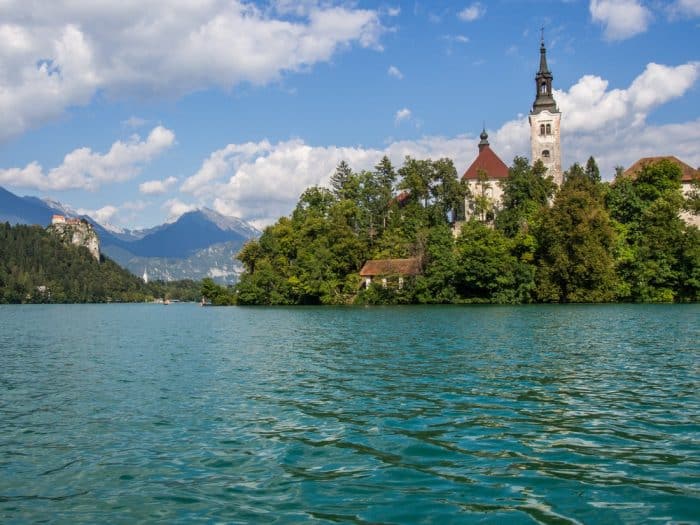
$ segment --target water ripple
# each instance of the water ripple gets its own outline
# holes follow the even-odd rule
[[[698,306],[623,306],[419,308],[238,308],[204,309],[183,305],[161,308],[145,305],[0,307],[0,522],[19,523],[46,520],[58,523],[132,522],[331,523],[697,523],[700,498],[700,387]]]

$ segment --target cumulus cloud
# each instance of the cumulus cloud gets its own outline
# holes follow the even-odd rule
[[[146,139],[142,140],[138,135],[134,135],[126,142],[118,141],[113,144],[108,152],[103,154],[97,153],[86,147],[77,149],[65,155],[62,164],[45,172],[40,164],[33,162],[22,168],[0,169],[0,184],[42,190],[57,190],[80,189],[95,190],[104,184],[124,181],[130,179],[139,173],[142,166],[157,157],[174,144],[176,135],[170,130],[159,125],[152,130]]]
[[[478,2],[475,2],[458,13],[458,17],[462,20],[470,22],[474,21],[484,16],[487,8]]]
[[[607,40],[623,40],[640,33],[645,32],[652,18],[652,12],[641,4],[639,0],[591,0],[589,8],[593,21],[602,24],[604,28],[604,35]]]
[[[404,78],[404,76],[402,72],[395,66],[391,65],[387,70],[387,74],[392,77],[396,78],[400,80]]]
[[[175,199],[170,199],[163,203],[162,208],[166,211],[167,217],[166,222],[173,222],[177,220],[183,214],[197,209],[197,206],[193,204],[188,204],[178,199],[174,198]]]
[[[177,181],[177,177],[171,176],[165,179],[161,180],[152,180],[144,182],[139,185],[139,191],[144,194],[161,194],[166,193]]]
[[[119,212],[119,207],[112,205],[107,205],[103,207],[95,210],[86,209],[82,209],[77,210],[79,214],[84,215],[88,215],[94,219],[101,224],[110,223],[113,217]]]
[[[260,227],[267,225],[292,211],[301,193],[312,185],[326,185],[338,162],[345,160],[355,170],[371,169],[386,154],[396,166],[401,166],[406,156],[417,158],[451,158],[459,174],[463,173],[477,155],[478,129],[472,134],[449,137],[426,137],[416,140],[394,141],[381,148],[312,146],[299,139],[272,143],[267,141],[232,144],[214,152],[203,162],[199,170],[182,184],[181,189],[195,197],[200,205],[209,205],[221,213],[241,217]],[[642,156],[673,154],[693,165],[700,165],[700,119],[678,124],[650,125],[644,120],[651,110],[686,93],[697,80],[700,66],[695,62],[674,67],[651,64],[624,89],[610,89],[606,80],[590,75],[583,77],[568,90],[554,93],[562,111],[563,162],[565,170],[574,162],[584,162],[591,154],[596,157],[604,177],[611,178],[616,165],[628,166]],[[508,165],[516,155],[530,157],[528,115],[521,114],[488,134],[491,146]]]
[[[241,82],[264,84],[279,78],[285,72],[303,71],[320,62],[329,61],[338,51],[353,45],[378,49],[383,29],[377,11],[333,5],[327,2],[277,2],[277,9],[262,10],[251,1],[239,0],[124,1],[108,3],[80,0],[68,2],[42,2],[38,0],[4,0],[0,5],[0,142],[57,117],[68,107],[88,104],[98,91],[114,98],[129,94],[178,96],[196,90],[212,87],[230,88]]]
[[[691,62],[675,67],[649,63],[643,73],[634,79],[629,88],[608,90],[608,81],[597,76],[587,75],[583,77],[567,91],[555,91],[555,97],[563,114],[567,128],[572,131],[592,132],[598,130],[609,129],[610,125],[625,126],[642,123],[652,109],[684,94],[696,81],[700,73],[700,62]]]
[[[404,121],[405,121],[411,118],[412,114],[411,110],[407,108],[402,108],[395,113],[395,124],[397,125]]]

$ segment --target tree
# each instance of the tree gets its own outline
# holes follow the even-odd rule
[[[586,164],[585,170],[585,174],[592,182],[597,183],[601,182],[600,171],[595,160],[593,156],[590,156]]]
[[[462,299],[468,302],[516,303],[529,301],[533,280],[534,271],[531,266],[519,261],[511,253],[512,241],[506,238],[501,232],[475,220],[470,220],[462,226],[461,233],[456,242],[457,250],[457,269],[455,277],[455,286]]]
[[[536,220],[555,192],[556,186],[551,176],[545,176],[547,170],[539,159],[532,168],[525,157],[515,157],[507,179],[500,182],[503,192],[501,210],[496,218],[496,227],[505,233],[509,237],[514,237],[519,233],[526,233]]]
[[[614,251],[616,239],[614,226],[604,206],[602,188],[575,163],[565,177],[565,181],[555,199],[552,207],[544,211],[542,221],[537,232],[538,243],[537,260],[537,298],[546,302],[607,302],[615,299],[619,281],[615,270]]]

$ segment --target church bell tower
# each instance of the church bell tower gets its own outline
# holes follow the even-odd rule
[[[542,161],[547,170],[546,175],[552,176],[555,183],[560,186],[564,180],[561,166],[560,127],[561,114],[558,109],[552,93],[552,84],[553,76],[548,67],[546,57],[546,50],[543,36],[540,48],[540,67],[535,77],[536,95],[529,117],[531,141],[532,160],[533,164],[538,160]]]

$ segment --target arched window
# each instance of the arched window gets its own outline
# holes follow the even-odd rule
[[[547,135],[551,135],[551,124],[546,124],[546,133]]]
[[[546,94],[547,92],[547,86],[546,82],[543,82],[541,85],[541,90],[539,91],[543,94]]]
[[[549,150],[543,150],[542,153],[542,157],[548,159],[550,157],[550,153]]]
[[[540,126],[540,135],[545,135],[545,126],[546,125],[542,124]]]

